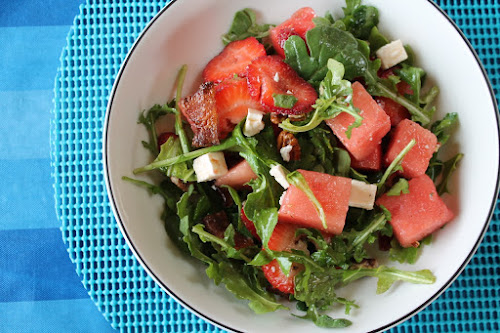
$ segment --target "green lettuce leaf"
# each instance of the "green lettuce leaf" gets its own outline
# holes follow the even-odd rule
[[[264,38],[269,35],[269,30],[272,25],[268,24],[257,24],[256,15],[252,9],[246,8],[235,13],[233,20],[228,32],[222,36],[222,40],[225,46],[226,45],[233,41],[245,39],[249,37],[254,37],[262,42]]]
[[[319,89],[319,97],[313,106],[314,110],[308,120],[308,123],[301,126],[293,125],[288,118],[278,126],[290,132],[304,132],[316,128],[322,121],[334,118],[343,111],[353,116],[355,120],[349,127],[346,134],[349,139],[352,129],[361,125],[362,118],[359,114],[359,110],[352,105],[352,90],[350,82],[343,79],[345,71],[344,65],[333,59],[328,59],[327,66],[328,70],[324,79],[320,82]]]

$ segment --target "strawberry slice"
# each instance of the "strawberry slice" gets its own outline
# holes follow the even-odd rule
[[[218,118],[218,123],[219,139],[225,138],[234,128],[239,122],[247,116],[248,108],[258,109],[262,109],[261,104],[254,100],[250,94],[246,79],[232,77],[224,80],[215,87],[215,102]]]
[[[302,268],[301,265],[293,264],[287,277],[276,259],[267,264],[262,266],[262,268],[264,275],[273,288],[285,293],[290,294],[294,294],[294,276],[299,273]],[[269,241],[268,245],[269,249],[276,251],[289,251],[297,246],[296,242],[295,233],[299,227],[294,225],[278,222]]]
[[[291,224],[278,222],[278,224],[276,225],[270,238],[268,244],[269,249],[275,251],[288,251],[294,247],[295,243],[295,233],[299,227],[295,225]]]
[[[294,294],[294,279],[296,275],[300,272],[300,266],[296,266],[293,264],[288,277],[284,274],[277,260],[275,259],[262,267],[265,278],[266,278],[273,288],[287,294]]]
[[[251,61],[267,54],[264,47],[255,37],[250,37],[246,39],[232,42],[227,45],[220,54],[215,57],[208,63],[203,72],[203,78],[205,82],[210,81],[215,82],[219,82],[226,78],[233,77],[234,75],[245,76],[246,68]]]
[[[219,144],[221,139],[224,139],[233,129],[248,113],[248,108],[262,109],[260,103],[253,99],[250,93],[246,79],[230,77],[217,84],[210,82],[203,83],[195,94],[182,99],[179,104],[180,110],[189,123],[194,134],[193,143],[193,147],[204,147]]]
[[[296,11],[290,18],[274,28],[271,29],[269,34],[274,48],[279,55],[285,58],[285,54],[283,48],[285,41],[292,35],[297,35],[305,40],[305,35],[307,31],[315,27],[315,25],[312,20],[316,16],[314,10],[309,7],[305,7]]]
[[[254,237],[260,240],[260,238],[258,234],[257,233],[256,228],[253,222],[249,219],[248,218],[244,212],[244,207],[242,207],[241,212],[240,211],[242,221],[246,227]]]
[[[249,64],[247,72],[247,77],[250,94],[262,104],[266,111],[284,114],[303,114],[311,111],[313,105],[318,97],[317,93],[313,86],[311,85],[298,75],[292,67],[287,64],[278,56],[264,56],[256,59]],[[293,95],[297,100],[295,104],[290,108],[284,108],[275,105],[273,94],[286,95]]]

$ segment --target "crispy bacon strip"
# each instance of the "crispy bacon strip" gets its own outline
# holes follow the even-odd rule
[[[218,129],[218,118],[215,101],[215,84],[212,82],[206,82],[201,85],[199,89],[194,95],[183,98],[179,103],[179,107],[182,113],[189,123],[193,131],[194,135],[192,143],[193,147],[205,147],[220,144]]]

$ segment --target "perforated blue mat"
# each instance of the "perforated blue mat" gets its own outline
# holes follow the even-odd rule
[[[104,182],[102,162],[102,131],[108,96],[121,63],[135,40],[152,17],[165,5],[165,1],[105,1],[91,0],[82,6],[67,39],[67,45],[63,50],[55,87],[55,103],[51,133],[56,210],[62,224],[61,230],[71,258],[90,296],[112,326],[123,331],[160,332],[219,332],[218,328],[193,315],[162,291],[145,272],[130,251],[119,231],[110,208]],[[497,206],[491,224],[482,244],[466,269],[447,291],[428,307],[408,321],[395,328],[390,332],[499,332],[500,284],[500,249],[499,245],[500,211]],[[498,100],[500,95],[500,4],[497,0],[442,0],[436,2],[459,26],[471,42],[487,70]]]

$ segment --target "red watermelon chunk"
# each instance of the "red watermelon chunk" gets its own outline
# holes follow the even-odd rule
[[[318,229],[326,232],[330,234],[340,234],[343,230],[348,209],[349,200],[351,189],[351,179],[310,171],[302,170],[298,170],[304,177],[316,198],[322,206],[326,217],[327,229],[325,230],[314,206],[306,195],[299,189],[292,185],[286,191],[282,199],[279,211],[279,221]]]
[[[399,123],[392,136],[384,161],[384,162],[387,167],[407,145],[413,139],[417,140],[415,146],[406,154],[401,163],[403,170],[402,175],[407,178],[413,178],[425,174],[432,156],[436,149],[437,143],[437,138],[433,133],[407,118]]]
[[[353,156],[351,154],[351,167],[357,170],[372,171],[381,171],[382,154],[382,150],[381,145],[378,145],[374,151],[363,160],[358,160]]]
[[[352,83],[353,93],[353,105],[360,110],[360,114],[363,118],[362,124],[358,127],[353,129],[349,140],[346,135],[347,128],[354,122],[354,117],[346,113],[342,113],[333,119],[325,120],[333,132],[339,139],[350,153],[358,160],[363,160],[376,150],[380,144],[382,139],[389,131],[391,127],[390,118],[366,90],[359,82]]]
[[[416,245],[416,243],[440,228],[454,217],[453,213],[445,204],[439,196],[432,180],[426,174],[409,180],[409,193],[396,196],[389,196],[386,194],[377,199],[376,204],[381,205],[388,209],[391,214],[391,221],[388,222],[392,225],[395,236],[403,247],[408,247]]]
[[[375,99],[380,107],[385,111],[390,118],[391,124],[392,127],[396,127],[402,120],[410,118],[410,113],[405,107],[401,105],[389,98],[383,97],[376,97]]]
[[[215,185],[221,187],[219,186],[227,185],[239,190],[240,189],[244,188],[246,183],[253,179],[257,178],[257,175],[254,173],[249,164],[245,159],[233,167],[224,175],[216,179]]]

